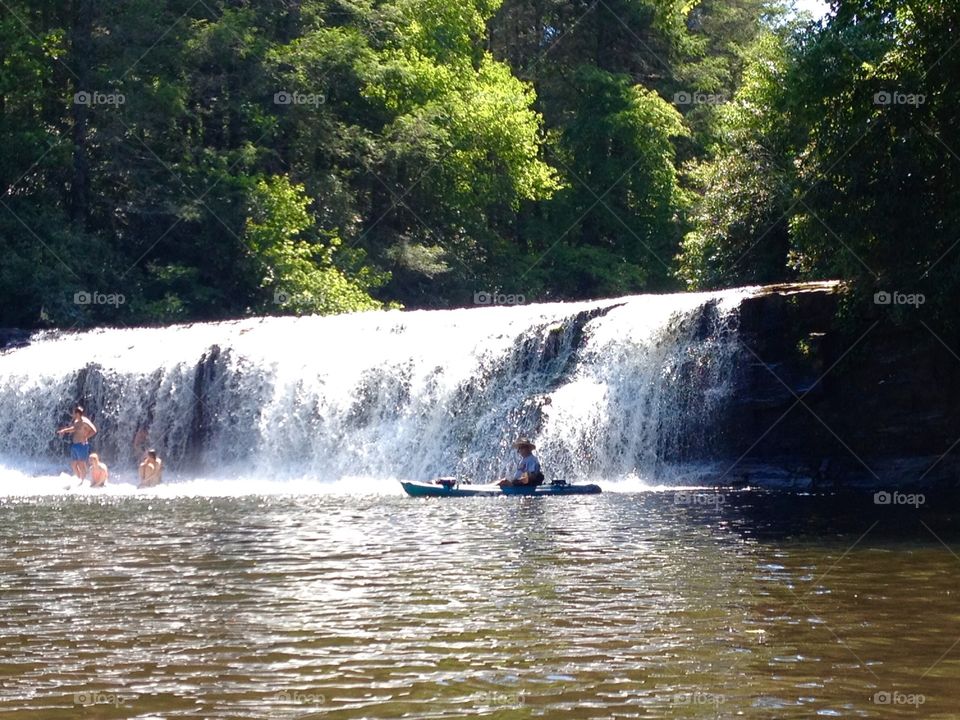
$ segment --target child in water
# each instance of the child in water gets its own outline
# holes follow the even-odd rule
[[[109,476],[109,472],[106,464],[102,463],[97,453],[91,453],[89,456],[91,475],[91,487],[99,488],[105,485]]]

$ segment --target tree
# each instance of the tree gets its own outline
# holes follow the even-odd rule
[[[774,219],[800,182],[789,153],[806,145],[726,115],[721,105],[683,102],[677,93],[733,93],[742,82],[745,50],[776,11],[776,0],[631,0],[583,1],[407,0],[346,4],[315,0],[265,0],[255,3],[124,0],[27,3],[9,0],[0,19],[0,175],[7,185],[0,209],[0,294],[6,323],[72,325],[217,319],[257,312],[331,312],[400,303],[421,307],[466,303],[478,290],[522,293],[529,298],[578,298],[676,287],[670,268],[695,207],[696,237],[683,249],[685,267],[705,270],[700,282],[727,283],[726,257],[773,225],[771,254],[738,278],[773,277],[782,268],[786,234]],[[793,273],[833,262],[793,211]],[[122,307],[73,302],[76,292],[123,293]],[[710,234],[704,225],[720,213],[727,193],[735,200],[732,220]],[[787,112],[790,128],[805,128],[808,121],[799,104]],[[772,90],[742,107],[793,101]],[[749,170],[761,160],[768,161],[758,183]],[[764,106],[763,117],[777,118],[776,108]]]
[[[704,160],[691,169],[689,175],[698,191],[691,216],[693,227],[684,238],[682,250],[678,256],[678,274],[690,289],[704,289],[787,280],[792,274],[786,265],[790,249],[788,228],[798,180],[793,158],[803,142],[803,132],[792,128],[789,114],[791,89],[785,83],[790,60],[783,37],[770,32],[760,39],[750,53],[743,84],[733,101],[722,110],[718,129],[721,149],[716,157]]]
[[[544,261],[561,298],[620,294],[669,285],[670,262],[679,238],[676,219],[682,204],[674,161],[674,139],[686,133],[678,112],[655,93],[632,84],[629,78],[584,65],[571,78],[583,105],[579,112],[570,116],[560,129],[552,155],[568,179],[568,185],[544,211],[548,232],[535,249],[548,255]]]
[[[292,184],[288,178],[280,176],[258,180],[252,195],[253,208],[244,228],[243,237],[254,262],[259,267],[260,287],[266,291],[257,308],[260,312],[279,309],[296,313],[325,314],[377,309],[382,306],[366,293],[370,287],[384,282],[387,278],[364,269],[355,277],[349,278],[334,265],[333,256],[342,241],[333,235],[311,242],[303,237],[314,228],[314,220],[308,210],[311,200],[306,196],[304,186]]]

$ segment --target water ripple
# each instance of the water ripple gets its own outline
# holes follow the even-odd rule
[[[960,666],[949,650],[960,625],[955,607],[957,562],[938,542],[904,544],[881,534],[850,549],[862,529],[826,539],[786,535],[761,541],[754,500],[691,513],[660,493],[564,499],[418,501],[392,496],[363,497],[113,498],[103,501],[58,497],[0,503],[0,712],[22,718],[352,718],[715,717],[806,718],[812,715],[871,717],[950,717],[957,698],[954,679]]]

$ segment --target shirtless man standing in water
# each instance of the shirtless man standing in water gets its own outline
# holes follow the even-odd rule
[[[88,468],[87,464],[90,454],[89,440],[98,432],[95,426],[85,415],[83,407],[78,405],[73,412],[73,422],[69,425],[56,431],[59,436],[72,432],[71,457],[71,467],[74,473],[81,481],[85,480]]]

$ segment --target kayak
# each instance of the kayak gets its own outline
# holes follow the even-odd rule
[[[575,495],[596,494],[601,493],[601,488],[595,484],[586,484],[580,485],[554,482],[533,487],[515,486],[500,487],[496,484],[474,484],[462,482],[412,481],[401,481],[401,485],[411,497],[458,497],[514,495],[531,496]]]

